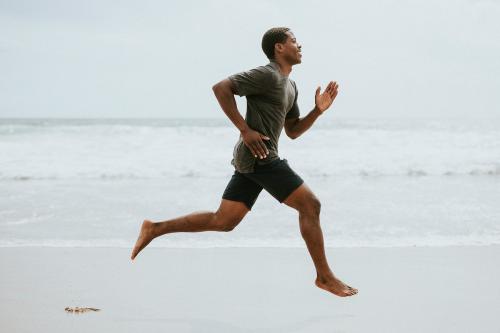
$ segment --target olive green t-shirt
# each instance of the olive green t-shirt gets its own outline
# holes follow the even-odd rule
[[[270,138],[270,140],[263,140],[269,151],[268,156],[264,159],[254,157],[249,149],[244,143],[241,136],[235,146],[231,163],[239,173],[249,173],[253,172],[255,163],[261,164],[265,164],[279,158],[278,153],[278,140],[282,131],[286,118],[299,118],[300,114],[297,104],[298,91],[295,82],[280,72],[279,66],[275,61],[271,60],[267,65],[257,67],[248,71],[242,72],[229,76],[235,88],[236,93],[240,96],[246,96],[247,103],[247,107],[245,119],[249,127],[257,131]]]

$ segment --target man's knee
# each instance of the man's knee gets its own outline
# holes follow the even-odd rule
[[[291,194],[284,202],[284,203],[298,211],[300,215],[315,216],[315,217],[319,216],[321,209],[321,203],[319,200],[306,184],[304,183]]]
[[[314,195],[304,200],[303,206],[302,204],[298,212],[301,214],[313,216],[319,216],[321,211],[321,203],[318,198],[317,199]]]
[[[219,231],[227,232],[231,231],[240,223],[244,216],[234,215],[230,215],[222,213],[218,211],[214,215],[214,225],[216,230]]]

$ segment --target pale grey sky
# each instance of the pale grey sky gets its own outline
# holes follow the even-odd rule
[[[56,117],[75,118],[98,117],[224,117],[211,90],[212,85],[227,76],[268,62],[260,47],[261,36],[271,26],[290,26],[303,47],[303,62],[294,68],[291,77],[298,83],[300,111],[305,115],[313,106],[315,88],[333,79],[340,83],[340,92],[332,111],[343,117],[500,117],[500,1],[463,0],[425,1],[390,0],[326,1],[246,1],[232,0],[210,1],[64,1],[0,1],[0,117]],[[244,113],[244,100],[239,98],[240,111]]]

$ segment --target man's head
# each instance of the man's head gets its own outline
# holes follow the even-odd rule
[[[290,29],[285,27],[277,27],[267,30],[262,39],[262,48],[267,57],[271,60],[276,60],[280,59],[292,65],[301,63],[301,45],[298,44],[294,35]]]

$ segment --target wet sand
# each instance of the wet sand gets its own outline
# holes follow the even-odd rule
[[[4,332],[294,332],[500,332],[500,322],[496,319],[500,309],[500,246],[454,247],[336,248],[327,248],[331,264],[339,278],[359,289],[359,294],[352,297],[340,298],[315,287],[313,266],[305,248],[212,248],[204,249],[146,248],[133,263],[129,260],[130,248],[72,248],[26,247],[0,248],[0,329]],[[102,311],[79,314],[68,313],[63,309],[76,306],[98,308]]]

